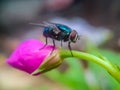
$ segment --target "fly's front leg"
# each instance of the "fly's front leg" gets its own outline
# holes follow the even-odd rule
[[[62,41],[61,39],[61,48],[63,46]]]
[[[68,43],[68,47],[70,51],[72,56],[73,56],[72,49],[70,44],[71,44],[70,40]]]

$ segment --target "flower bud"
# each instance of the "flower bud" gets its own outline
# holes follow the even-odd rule
[[[24,42],[19,46],[18,47],[7,60],[7,63],[15,68],[17,68],[18,69],[26,72],[33,75],[37,75],[45,72],[57,67],[58,66],[62,63],[62,61],[59,56],[58,52],[58,48],[55,47],[50,45],[47,45],[43,48],[44,44],[45,43],[40,42],[39,40],[35,40],[31,39],[32,40],[28,40]],[[54,50],[52,53],[53,48]],[[42,47],[43,49],[41,49]]]

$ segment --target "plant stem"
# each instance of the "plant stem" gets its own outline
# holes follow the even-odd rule
[[[97,56],[82,52],[78,51],[72,51],[73,55],[73,57],[85,60],[93,62],[101,66],[111,74],[111,76],[113,76],[120,84],[120,68],[115,65],[114,65],[107,60],[106,58],[102,57],[97,57]],[[72,56],[69,50],[65,50],[61,49],[60,51],[60,55],[62,59],[69,58],[67,57],[72,57]]]

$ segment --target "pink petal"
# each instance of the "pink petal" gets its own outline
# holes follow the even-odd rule
[[[39,68],[41,64],[46,58],[47,57],[50,55],[51,51],[54,47],[49,45],[48,44],[45,48],[41,49],[44,45],[44,43],[43,43],[38,40],[30,39],[32,40],[28,40],[24,42],[19,46],[18,47],[7,60],[7,63],[16,68],[22,70],[31,74],[33,72],[38,68]]]

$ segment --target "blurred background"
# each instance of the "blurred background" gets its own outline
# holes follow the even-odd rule
[[[79,34],[81,39],[76,43],[71,45],[73,49],[91,53],[97,55],[97,53],[100,53],[108,58],[111,62],[120,66],[120,0],[0,0],[0,90],[120,90],[120,85],[101,67],[93,63],[81,60],[77,60],[72,58],[64,61],[60,67],[56,69],[39,76],[35,77],[22,72],[8,66],[5,61],[16,47],[24,40],[32,38],[41,40],[45,42],[44,38],[42,35],[43,28],[39,26],[33,25],[28,24],[31,23],[42,23],[43,21],[47,21],[64,24],[76,30]],[[56,40],[57,46],[60,46],[60,43]],[[66,43],[64,43],[64,48],[68,48]],[[48,41],[51,43],[51,40]]]

